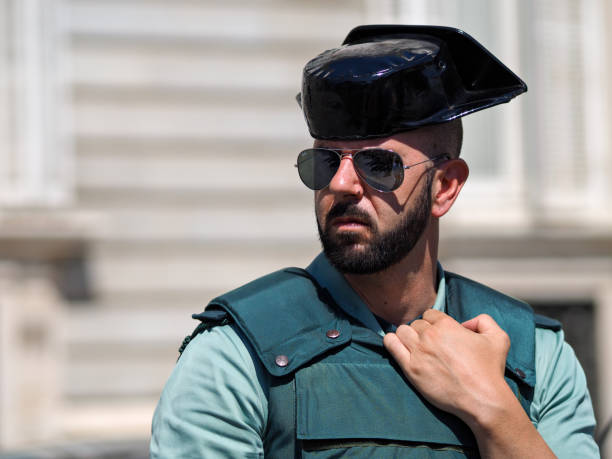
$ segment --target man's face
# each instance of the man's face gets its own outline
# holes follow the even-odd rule
[[[404,180],[399,188],[392,192],[382,193],[373,189],[360,179],[355,170],[351,158],[344,157],[337,172],[327,187],[315,193],[315,206],[318,229],[324,252],[334,266],[341,272],[356,274],[369,274],[381,271],[402,260],[415,246],[428,226],[431,214],[431,185],[434,174],[431,161],[406,170]],[[375,139],[364,141],[315,141],[315,146],[352,149],[378,147],[396,151],[402,158],[404,164],[409,165],[428,159],[424,153],[432,143],[427,132],[416,130],[383,139]]]

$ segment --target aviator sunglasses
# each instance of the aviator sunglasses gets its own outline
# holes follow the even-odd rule
[[[430,161],[435,162],[441,159],[449,159],[449,154],[443,154],[409,165],[404,165],[400,155],[393,151],[379,148],[353,149],[310,148],[299,153],[296,166],[302,182],[309,188],[313,190],[321,190],[328,185],[339,168],[342,159],[347,156],[352,158],[353,165],[359,177],[375,190],[382,192],[390,192],[396,189],[402,184],[404,177],[404,170]]]

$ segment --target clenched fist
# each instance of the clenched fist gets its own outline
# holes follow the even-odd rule
[[[405,375],[425,398],[440,409],[454,414],[462,419],[469,425],[478,420],[477,418],[486,414],[490,408],[512,394],[504,379],[504,371],[506,358],[510,345],[508,336],[489,315],[480,315],[462,324],[440,311],[430,309],[423,314],[423,318],[408,325],[401,325],[396,332],[387,334],[384,339],[385,346],[400,366]]]
[[[469,426],[477,440],[481,458],[548,458],[555,457],[534,427],[504,378],[505,363],[510,344],[509,337],[490,316],[483,314],[461,324],[443,312],[431,309],[423,313],[423,318],[408,325],[401,325],[396,332],[387,334],[384,338],[384,345],[399,365],[406,377],[429,402],[441,409],[457,416]]]

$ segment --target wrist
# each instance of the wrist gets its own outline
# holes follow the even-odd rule
[[[508,385],[504,382],[505,389],[501,392],[507,393],[499,398],[495,399],[495,403],[483,404],[475,412],[463,419],[470,428],[476,439],[481,458],[522,458],[526,457],[551,458],[556,457],[536,430],[529,417]]]
[[[497,391],[489,397],[481,397],[474,405],[474,409],[467,412],[463,419],[477,437],[481,434],[489,436],[493,436],[497,433],[507,434],[508,427],[514,424],[519,420],[527,421],[531,424],[525,412],[520,403],[506,382],[503,379],[496,387]]]

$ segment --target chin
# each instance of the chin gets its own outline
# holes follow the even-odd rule
[[[339,251],[347,258],[354,258],[363,256],[367,251],[367,247],[362,244],[354,244],[343,247]]]

